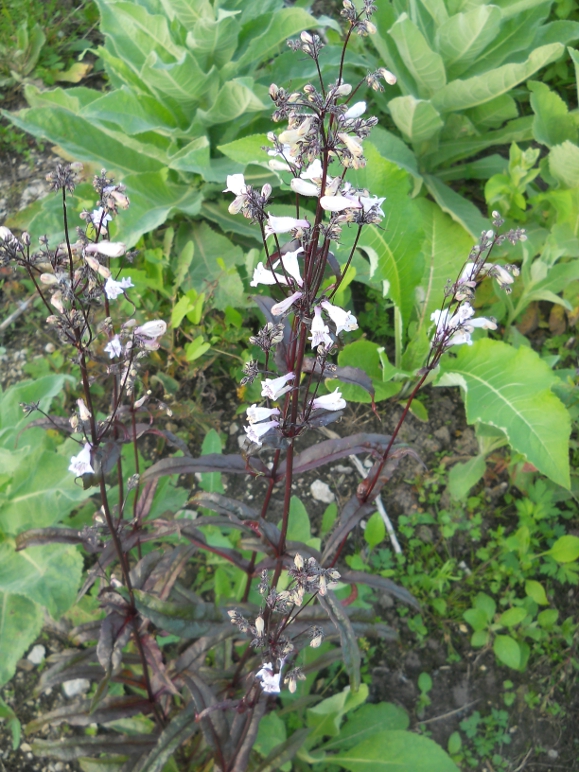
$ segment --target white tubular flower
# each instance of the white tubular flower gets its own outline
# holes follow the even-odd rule
[[[297,291],[279,303],[275,304],[271,307],[271,314],[274,316],[278,316],[286,312],[298,299],[302,297],[303,293],[298,291]]]
[[[320,204],[324,210],[332,212],[339,212],[348,209],[357,209],[362,208],[362,204],[357,199],[346,196],[338,195],[325,195],[320,198]]]
[[[340,132],[337,136],[344,144],[352,156],[356,158],[362,156],[363,152],[363,148],[361,142],[357,138],[350,135],[344,132]]]
[[[475,312],[471,305],[465,302],[461,304],[455,313],[451,316],[448,309],[434,311],[431,315],[431,319],[436,325],[436,329],[435,338],[441,338],[447,334],[446,346],[466,344],[472,345],[471,334],[476,327],[493,330],[498,328],[496,324],[492,319],[483,318],[471,319]]]
[[[0,226],[0,240],[7,241],[11,241],[14,237],[10,229],[5,226]]]
[[[77,399],[77,405],[79,409],[79,414],[82,421],[88,421],[91,417],[91,413],[82,398]]]
[[[299,287],[303,286],[303,280],[302,280],[297,256],[305,250],[301,247],[294,251],[285,253],[281,258],[281,262],[287,274],[289,274]],[[280,261],[277,261],[274,265],[275,270],[279,265]]]
[[[326,311],[336,326],[336,334],[338,335],[343,331],[352,331],[358,329],[358,325],[356,317],[350,311],[345,311],[339,307],[331,304],[328,300],[321,303],[322,308]]]
[[[62,292],[58,290],[51,295],[50,303],[61,313],[64,313],[64,306],[62,300],[63,299]]]
[[[261,446],[261,438],[273,428],[279,426],[279,421],[272,420],[250,425],[249,427],[244,427],[247,437],[254,443]]]
[[[244,176],[243,174],[235,174],[227,176],[227,186],[222,192],[231,192],[235,194],[233,195],[239,196],[243,195],[247,193],[247,187],[245,183]]]
[[[496,278],[501,289],[510,289],[508,286],[514,282],[514,277],[502,266],[497,264],[487,265],[487,274]]]
[[[345,83],[343,83],[336,89],[335,94],[338,96],[347,96],[351,93],[352,89],[352,85]]]
[[[385,68],[378,68],[378,72],[384,79],[389,85],[395,85],[397,81],[396,76],[390,71]]]
[[[343,117],[346,120],[351,120],[356,119],[362,116],[366,110],[367,106],[365,101],[361,101],[356,103],[351,107],[347,110]]]
[[[264,379],[262,385],[261,396],[275,401],[281,396],[291,390],[292,386],[288,385],[288,381],[295,378],[295,373],[291,372],[274,379]]]
[[[316,158],[305,170],[300,173],[300,177],[305,180],[307,180],[318,183],[322,183],[321,182],[323,175],[323,168],[320,159]]]
[[[334,392],[315,398],[312,402],[312,409],[322,409],[330,411],[335,411],[344,409],[348,403],[343,399],[339,388],[336,388]]]
[[[119,282],[109,277],[105,284],[105,293],[108,299],[112,300],[116,299],[119,295],[124,294],[124,290],[135,286],[134,285],[129,277],[122,278]]]
[[[293,178],[290,183],[291,190],[301,195],[312,197],[316,197],[319,192],[318,186],[315,184],[299,178]]]
[[[158,338],[162,336],[166,332],[167,326],[166,322],[159,320],[146,322],[145,324],[135,328],[134,332],[135,338],[138,339],[145,349],[151,350],[155,350],[159,348]]]
[[[325,348],[329,348],[333,342],[329,332],[329,327],[323,322],[321,309],[318,305],[314,310],[314,317],[311,326],[311,334],[309,338],[313,348],[317,348],[319,345],[323,345]]]
[[[94,473],[94,470],[91,464],[91,447],[90,443],[85,443],[82,451],[78,455],[71,458],[68,470],[77,476],[81,476],[88,473]]]
[[[271,159],[268,163],[269,168],[273,171],[279,171],[286,172],[291,171],[291,167],[289,163],[275,159]]]
[[[285,277],[276,274],[272,271],[265,268],[264,264],[261,262],[255,267],[252,281],[250,282],[250,286],[257,286],[258,284],[273,285],[277,283],[287,284]]]
[[[384,197],[379,198],[375,196],[373,197],[362,197],[361,195],[358,199],[365,213],[369,212],[369,211],[375,207],[377,207],[375,211],[382,217],[385,216],[384,212],[381,207],[386,198]]]
[[[121,242],[116,242],[102,241],[96,243],[90,244],[85,247],[85,253],[90,254],[96,253],[111,258],[118,258],[125,254],[126,250],[126,245]]]
[[[104,351],[109,354],[110,359],[120,356],[122,352],[122,345],[119,336],[115,335],[104,348]]]
[[[266,238],[273,234],[287,233],[291,231],[310,227],[310,223],[304,219],[298,219],[291,217],[283,216],[277,217],[268,213],[268,223],[265,227]]]
[[[258,407],[254,404],[246,410],[248,420],[250,424],[255,424],[270,418],[273,415],[279,415],[279,408],[272,408]]]
[[[280,685],[281,673],[274,673],[272,663],[266,663],[261,666],[263,667],[256,673],[256,678],[260,679],[264,693],[271,694],[276,694],[280,693]]]

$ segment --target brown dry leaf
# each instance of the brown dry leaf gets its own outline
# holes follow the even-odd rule
[[[527,308],[521,317],[519,322],[516,326],[519,331],[522,335],[527,335],[537,329],[539,322],[539,309],[538,302],[534,301]]]
[[[552,335],[562,335],[566,330],[566,315],[565,308],[557,304],[553,304],[549,317],[549,329]]]

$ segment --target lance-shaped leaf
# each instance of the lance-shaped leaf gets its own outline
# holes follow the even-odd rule
[[[209,454],[198,458],[183,457],[162,459],[154,464],[145,471],[141,477],[142,482],[162,476],[175,474],[180,475],[207,472],[216,472],[234,474],[244,474],[254,476],[271,476],[270,472],[263,462],[258,459],[253,458],[246,463],[242,456],[237,454]]]
[[[122,661],[122,651],[129,639],[133,629],[130,620],[128,607],[118,610],[114,608],[110,611],[102,622],[100,635],[96,650],[98,659],[107,676],[116,674],[120,669]]]
[[[332,555],[354,527],[365,517],[369,517],[375,509],[375,505],[373,501],[367,502],[360,502],[355,493],[348,501],[343,509],[337,525],[330,535],[326,543],[322,557],[322,565],[328,565]]]
[[[96,710],[90,711],[92,700],[88,699],[75,700],[37,717],[26,725],[25,730],[27,734],[38,732],[42,727],[47,725],[56,726],[63,723],[78,726],[87,726],[94,723],[103,724],[142,713],[151,713],[151,704],[147,698],[136,695],[124,695],[122,696],[109,696],[102,700]]]
[[[237,518],[244,519],[259,519],[259,513],[244,502],[230,498],[218,493],[201,491],[196,493],[191,502],[194,505],[206,508],[226,516],[233,515]],[[198,523],[199,519],[195,521]]]
[[[443,211],[450,215],[452,219],[470,233],[473,239],[479,239],[481,232],[487,229],[489,224],[474,204],[451,188],[434,175],[427,174],[423,177],[426,187],[436,202]]]
[[[399,53],[405,64],[415,80],[419,96],[427,98],[434,94],[446,84],[446,74],[442,57],[431,49],[427,41],[414,22],[410,19],[406,13],[402,13],[396,22],[390,29],[388,33],[395,42]]]
[[[223,641],[238,635],[238,630],[230,621],[221,625],[213,624],[211,634],[200,638],[183,651],[176,660],[174,665],[175,669],[178,673],[198,670],[200,665],[205,663],[205,659],[207,651]]]
[[[361,657],[357,642],[356,635],[346,612],[344,608],[336,598],[332,591],[328,590],[326,596],[318,595],[318,600],[327,613],[339,632],[342,654],[349,677],[352,691],[357,692],[360,686],[360,669]]]
[[[513,448],[527,458],[538,470],[563,487],[569,488],[569,464],[568,453],[570,430],[570,419],[568,411],[551,389],[557,382],[557,377],[535,351],[526,347],[515,349],[504,343],[485,338],[459,350],[457,358],[445,357],[442,361],[439,385],[460,385],[464,392],[468,423],[490,424],[504,432]]]
[[[342,438],[325,440],[316,444],[296,455],[293,462],[294,474],[302,474],[323,465],[351,455],[355,455],[360,453],[371,454],[376,458],[380,457],[392,438],[388,435],[365,433],[358,433]],[[285,459],[279,466],[276,476],[276,483],[285,477],[286,469]]]
[[[224,547],[214,547],[208,543],[203,533],[193,526],[190,525],[180,528],[181,533],[194,544],[199,547],[214,554],[218,555],[235,565],[243,571],[247,571],[249,566],[249,561],[241,556],[236,550]]]
[[[393,582],[389,579],[375,574],[347,569],[340,566],[339,570],[340,574],[340,581],[348,584],[352,584],[356,583],[365,584],[382,592],[385,592],[414,607],[420,611],[420,605],[409,591]]]
[[[117,753],[127,755],[141,754],[155,745],[157,741],[157,735],[153,734],[135,735],[117,735],[107,734],[94,737],[75,736],[71,737],[61,737],[55,740],[49,740],[35,739],[32,745],[32,750],[35,755],[45,758],[51,758],[63,761],[73,761],[83,756],[98,756],[103,753]]]
[[[219,708],[217,698],[211,689],[205,682],[198,673],[193,673],[183,678],[192,697],[192,703],[195,707],[197,714],[204,714],[199,721],[206,742],[214,749],[220,748],[226,754],[231,743],[229,722],[224,711]]]
[[[196,707],[193,703],[189,703],[174,716],[158,738],[154,747],[134,768],[135,772],[160,772],[168,760],[180,746],[198,731],[199,726],[196,722]]]
[[[88,529],[81,531],[75,529],[67,528],[50,527],[39,529],[31,529],[17,535],[15,542],[17,551],[29,548],[29,547],[60,543],[65,544],[82,544],[85,549],[90,553],[99,552],[102,548],[98,535]]]
[[[194,638],[208,633],[213,622],[222,622],[223,616],[210,604],[204,604],[200,606],[189,604],[174,603],[170,601],[162,600],[140,590],[134,590],[135,602],[138,610],[144,617],[151,620],[156,626],[165,631],[183,638]]]
[[[233,772],[243,772],[247,769],[250,755],[257,737],[260,722],[264,715],[267,707],[267,700],[261,697],[253,709],[250,720],[246,729],[244,730],[243,741],[239,750],[235,754],[234,764],[231,768]]]
[[[65,681],[80,678],[86,678],[90,681],[99,681],[103,675],[103,670],[98,661],[95,646],[82,650],[66,650],[50,656],[47,661],[50,666],[42,672],[39,682],[35,690],[35,694],[40,694],[46,689],[60,685]]]

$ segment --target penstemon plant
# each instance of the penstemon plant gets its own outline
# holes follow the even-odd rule
[[[354,97],[364,83],[377,91],[396,79],[383,67],[354,87],[342,80],[345,57],[350,36],[373,34],[374,4],[366,0],[360,12],[350,0],[344,0],[342,12],[347,28],[335,82],[324,82],[318,60],[324,44],[318,35],[304,31],[289,47],[315,61],[320,81],[297,92],[271,85],[275,122],[287,121],[287,129],[270,136],[270,167],[287,175],[295,198],[295,217],[278,216],[271,209],[272,187],[256,190],[239,174],[228,176],[226,192],[235,194],[229,210],[252,221],[261,232],[266,257],[255,268],[251,286],[270,286],[272,296],[256,296],[267,323],[249,340],[262,354],[245,365],[242,385],[260,379],[263,404],[247,407],[246,443],[242,454],[190,456],[182,443],[183,456],[163,459],[141,473],[136,441],[149,430],[175,444],[177,438],[153,427],[153,411],[168,410],[140,388],[139,371],[144,355],[159,348],[165,322],[112,321],[111,301],[130,294],[131,279],[115,280],[109,263],[127,254],[123,243],[108,240],[108,222],[128,201],[122,188],[103,174],[94,179],[100,205],[83,216],[86,226],[72,243],[66,219],[66,191],[72,191],[74,167],[59,167],[52,179],[63,200],[66,243],[31,253],[29,237],[0,232],[3,257],[26,270],[49,312],[48,322],[72,351],[81,373],[82,394],[68,428],[80,446],[69,467],[86,488],[97,486],[100,507],[95,525],[80,532],[64,529],[36,530],[21,535],[18,546],[58,541],[77,542],[98,557],[85,582],[83,592],[100,581],[99,601],[105,617],[72,630],[72,640],[87,647],[58,657],[41,677],[40,690],[79,676],[97,683],[93,695],[42,717],[29,728],[48,723],[107,724],[142,713],[153,718],[149,733],[35,741],[35,753],[65,759],[106,754],[123,772],[160,770],[181,745],[183,768],[241,772],[249,767],[260,722],[282,689],[294,693],[312,669],[302,652],[338,638],[340,646],[323,661],[342,657],[354,693],[360,686],[360,654],[356,639],[362,635],[391,637],[393,632],[364,609],[337,600],[335,586],[364,583],[416,606],[413,596],[386,578],[351,570],[339,562],[351,531],[375,510],[378,495],[410,448],[395,441],[413,400],[450,347],[470,343],[475,328],[497,329],[494,320],[474,318],[473,299],[478,281],[491,274],[508,290],[517,268],[487,262],[496,243],[524,239],[524,231],[484,232],[459,277],[448,285],[442,308],[434,313],[430,353],[392,435],[360,433],[299,448],[303,435],[339,419],[347,405],[338,388],[325,393],[331,379],[356,383],[372,393],[371,381],[362,370],[332,364],[342,332],[357,330],[356,316],[335,302],[364,227],[380,227],[385,201],[346,180],[347,173],[365,166],[363,142],[377,122]],[[289,539],[294,481],[305,472],[357,453],[369,454],[374,461],[320,549]],[[152,517],[155,490],[162,475],[224,472],[264,480],[265,490],[260,510],[216,492],[197,492],[192,501],[206,512],[192,520]],[[243,583],[237,602],[216,608],[186,587],[184,576],[198,551],[210,553],[231,565]],[[331,251],[346,226],[357,233],[347,262],[340,266]],[[108,413],[99,419],[93,386],[96,379],[110,383]],[[229,547],[203,530],[211,526],[242,535]],[[134,446],[135,473],[126,478],[121,448],[126,442]],[[279,484],[284,490],[281,512],[274,511],[273,494]],[[112,502],[106,478],[116,477],[119,503]],[[296,752],[304,735],[288,740],[286,759]],[[213,669],[206,662],[210,651],[221,652]],[[63,420],[47,415],[43,422],[63,428]],[[166,635],[175,636],[176,646],[164,646]],[[493,227],[503,225],[495,212]],[[339,755],[325,759],[340,764]]]

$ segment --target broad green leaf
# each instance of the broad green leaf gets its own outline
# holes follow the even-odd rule
[[[463,613],[463,617],[468,624],[470,624],[474,631],[478,632],[485,629],[488,624],[487,616],[483,610],[476,608],[472,608],[467,610]]]
[[[451,496],[457,500],[461,500],[465,499],[470,490],[482,479],[486,470],[486,461],[484,455],[477,455],[466,462],[455,464],[450,471],[448,485]]]
[[[275,13],[268,14],[250,22],[248,26],[252,31],[256,29],[263,30],[262,34],[249,36],[244,28],[246,40],[240,38],[241,56],[230,64],[237,72],[258,61],[264,61],[274,55],[289,37],[306,29],[316,28],[317,22],[315,18],[301,8],[296,7],[278,9]]]
[[[253,80],[249,78],[238,78],[227,82],[222,87],[207,111],[198,109],[196,113],[196,119],[202,126],[211,126],[232,121],[247,113],[265,110],[267,106],[259,99],[252,89],[253,85]]]
[[[407,173],[382,157],[371,143],[365,143],[365,154],[368,162],[366,167],[351,177],[355,184],[368,188],[374,195],[387,197],[384,203],[385,216],[379,229],[373,226],[363,229],[359,242],[359,248],[369,256],[371,267],[371,283],[388,289],[387,295],[400,310],[404,324],[408,323],[413,310],[415,289],[420,282],[423,272],[423,259],[420,253],[422,232],[414,201],[409,198],[410,177]],[[343,235],[344,246],[353,238],[353,228]]]
[[[237,17],[239,12],[218,9],[216,19],[205,16],[198,21],[192,29],[190,28],[186,38],[186,45],[193,51],[196,58],[205,70],[213,64],[219,68],[230,61],[237,47],[237,41],[240,25]]]
[[[578,128],[565,103],[557,93],[550,90],[547,85],[538,81],[531,81],[527,84],[531,93],[530,102],[535,115],[533,123],[533,133],[536,140],[550,147],[561,144],[566,141],[577,141]]]
[[[547,554],[551,555],[553,559],[560,563],[567,563],[575,561],[579,556],[579,537],[571,535],[566,535],[559,538],[553,545]]]
[[[296,496],[291,496],[289,523],[287,535],[288,540],[307,543],[311,538],[311,528],[309,516],[305,507],[300,499]],[[281,528],[281,519],[277,526]]]
[[[408,715],[404,709],[392,703],[382,702],[375,704],[364,704],[353,713],[341,727],[338,736],[315,750],[325,752],[335,749],[345,750],[374,734],[387,731],[408,729],[409,721]]]
[[[228,210],[228,202],[220,198],[218,201],[204,201],[201,208],[201,215],[206,219],[218,225],[221,230],[226,233],[233,233],[254,240],[262,246],[262,241],[259,228],[251,224],[243,217],[239,215],[232,215]]]
[[[239,163],[245,165],[252,163],[256,163],[267,161],[267,156],[262,147],[270,147],[271,144],[268,139],[266,134],[253,134],[223,145],[219,145],[217,149],[226,156]]]
[[[396,125],[412,144],[419,143],[430,139],[443,127],[443,122],[439,114],[430,101],[416,98],[409,95],[391,99],[388,105],[392,118]]]
[[[549,161],[549,170],[552,175],[565,186],[571,188],[575,188],[579,186],[579,147],[568,140],[560,144],[552,147],[548,157]]]
[[[467,69],[470,65],[496,36],[500,27],[502,15],[498,7],[493,5],[477,5],[469,10],[454,15],[438,27],[436,34],[437,49],[441,55],[450,79],[454,79]]]
[[[390,36],[395,42],[400,56],[416,82],[417,88],[417,96],[427,99],[437,93],[446,83],[446,74],[442,57],[431,49],[427,41],[418,28],[406,13],[402,13],[388,32]]]
[[[36,603],[46,607],[54,619],[58,619],[74,603],[80,582],[83,565],[82,557],[76,547],[58,544],[30,547],[17,553],[5,541],[0,547],[0,592],[21,595]]]
[[[496,611],[496,602],[488,595],[486,593],[480,592],[475,597],[473,604],[475,608],[483,611],[489,623],[492,622]]]
[[[265,715],[260,722],[259,727],[258,734],[253,747],[255,751],[264,757],[269,755],[276,746],[286,741],[287,737],[287,733],[286,726],[282,719],[276,713],[272,712]]]
[[[85,106],[81,107],[75,111],[70,107],[71,112],[77,112],[84,117],[100,123],[106,121],[115,123],[125,132],[132,135],[159,129],[165,134],[178,128],[178,123],[174,114],[154,97],[146,94],[137,94],[126,86],[120,88],[101,95]],[[31,106],[38,106],[29,99]]]
[[[518,117],[518,110],[517,103],[510,94],[501,94],[495,98],[468,111],[467,115],[474,124],[478,127],[487,129],[497,128],[507,121]]]
[[[366,701],[369,692],[367,684],[362,684],[358,692],[352,692],[348,685],[341,691],[323,700],[314,707],[307,710],[307,724],[312,730],[308,738],[308,743],[312,744],[315,740],[327,736],[335,738],[339,736],[341,724],[344,716],[350,711],[361,705]]]
[[[538,605],[548,605],[549,602],[547,598],[545,590],[542,584],[535,580],[526,580],[525,585],[525,591],[528,597],[532,598]]]
[[[408,172],[418,181],[421,179],[415,154],[399,137],[380,126],[376,126],[372,131],[371,138],[372,143],[376,148],[382,157]]]
[[[3,685],[13,677],[16,669],[16,664],[39,634],[43,623],[42,608],[23,596],[0,592],[0,685]]]
[[[537,617],[537,620],[540,626],[548,629],[552,628],[558,619],[559,613],[556,609],[546,609],[539,613]]]
[[[471,234],[473,239],[478,240],[482,231],[488,229],[489,223],[482,215],[475,205],[448,186],[434,175],[428,174],[423,177],[426,187],[440,208],[445,212],[466,231]]]
[[[48,412],[55,397],[63,393],[66,384],[73,381],[72,376],[62,375],[48,375],[34,381],[27,380],[11,386],[2,392],[0,388],[0,435],[4,449],[15,449],[15,441],[18,434],[36,417],[34,413],[25,415],[20,404],[38,402],[41,411]],[[44,429],[32,429],[22,434],[18,444],[21,450],[27,445],[36,441],[38,437],[44,437]]]
[[[268,756],[255,768],[255,772],[278,772],[278,770],[285,772],[291,768],[290,761],[305,744],[309,733],[309,729],[305,728],[294,731],[288,739],[274,748]],[[276,714],[267,714],[271,716]],[[260,730],[262,724],[260,722]]]
[[[364,339],[346,345],[338,354],[338,364],[342,367],[356,367],[362,369],[371,379],[375,392],[374,401],[379,402],[388,399],[398,393],[401,387],[401,382],[383,380],[383,373],[378,344]],[[360,386],[354,384],[341,382],[340,387],[341,392],[346,400],[368,404],[372,401],[367,391]]]
[[[576,80],[577,86],[577,96],[579,99],[579,51],[568,46],[567,50],[573,62],[574,66]]]
[[[506,627],[512,627],[521,623],[527,615],[528,613],[526,609],[521,607],[513,607],[502,613],[498,619],[498,623],[503,625]]]
[[[416,202],[424,232],[422,251],[424,258],[424,274],[418,291],[419,313],[419,327],[430,327],[430,317],[434,310],[442,308],[444,291],[448,281],[454,282],[460,275],[473,244],[472,238],[463,227],[456,223],[436,205],[425,198],[420,198]]]
[[[204,73],[198,66],[195,59],[189,52],[185,52],[177,62],[166,63],[158,56],[156,52],[152,51],[147,58],[143,71],[143,76],[159,98],[163,101],[164,96],[176,101],[191,118],[195,117],[199,100],[205,97],[210,98],[211,91],[218,81],[218,74],[214,68],[208,73]]]
[[[518,643],[511,636],[503,635],[497,635],[494,640],[493,645],[493,650],[498,659],[504,664],[515,670],[519,670],[521,666],[521,649]]]
[[[468,423],[480,422],[494,426],[504,431],[512,447],[552,480],[565,487],[569,487],[568,445],[570,430],[569,414],[561,401],[552,393],[551,388],[556,382],[556,376],[533,350],[524,346],[516,350],[506,344],[488,339],[483,339],[458,351],[456,358],[448,356],[442,359],[440,385],[460,385],[464,392]]]
[[[558,59],[564,52],[564,45],[557,43],[543,46],[531,52],[525,62],[507,64],[489,72],[463,80],[456,80],[439,89],[432,97],[432,103],[440,113],[467,109],[475,107],[509,91],[524,80],[546,65]]]
[[[209,0],[160,0],[160,1],[168,16],[172,21],[175,16],[185,29],[192,29],[198,21],[208,18],[213,18],[214,12],[212,4]]]
[[[347,752],[331,756],[331,763],[340,765],[351,772],[458,772],[458,768],[442,748],[432,740],[421,735],[399,730],[378,733],[363,741]]]

